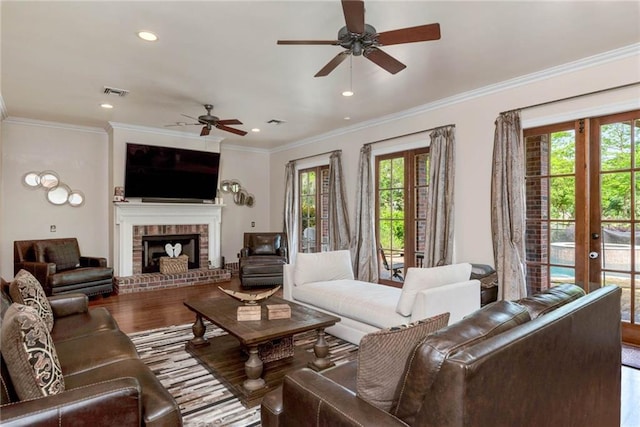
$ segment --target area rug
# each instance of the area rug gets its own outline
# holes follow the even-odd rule
[[[196,427],[225,426],[239,427],[260,425],[260,406],[247,409],[240,402],[219,380],[198,363],[185,349],[185,343],[193,337],[191,323],[135,333],[129,335],[136,347],[141,358],[176,400],[182,413],[184,425]],[[330,347],[331,358],[337,366],[357,358],[357,346],[327,334],[325,339]],[[315,330],[294,336],[294,345],[298,348],[311,352],[316,339]],[[213,325],[208,325],[205,337],[212,337],[227,334]]]
[[[622,365],[630,367],[637,369],[640,369],[640,347],[623,344],[622,347]]]

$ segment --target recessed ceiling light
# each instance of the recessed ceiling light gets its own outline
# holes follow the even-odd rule
[[[158,38],[154,33],[147,31],[140,31],[137,36],[146,41],[156,41],[159,39]]]
[[[354,95],[354,92],[350,90],[348,90],[343,92],[342,91],[342,96],[349,97]]]
[[[347,116],[343,118],[345,119],[343,120],[349,120],[352,118],[348,116]]]
[[[106,109],[110,109],[114,108],[112,104],[104,103],[100,104],[101,107]]]
[[[260,129],[258,128],[254,128],[250,130],[253,132],[260,132]]]

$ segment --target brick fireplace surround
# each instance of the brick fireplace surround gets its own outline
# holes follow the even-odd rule
[[[129,293],[152,290],[226,281],[231,279],[231,271],[220,265],[220,239],[221,205],[142,203],[121,204],[117,203],[115,210],[117,253],[115,265],[117,270],[114,282],[117,293]],[[200,243],[199,268],[176,274],[142,273],[142,236],[161,236],[178,234],[198,234]]]

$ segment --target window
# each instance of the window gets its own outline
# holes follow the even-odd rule
[[[327,251],[329,243],[328,222],[328,200],[329,178],[329,169],[328,165],[327,165],[300,170],[298,174],[299,204],[299,226],[298,246],[301,252],[305,253]]]
[[[376,236],[379,249],[380,282],[399,286],[404,279],[406,267],[422,265],[426,239],[426,209],[429,172],[429,148],[424,148],[377,156],[375,161],[376,167]]]

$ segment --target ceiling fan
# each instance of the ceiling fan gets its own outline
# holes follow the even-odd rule
[[[197,123],[178,123],[166,126],[204,125],[199,136],[204,136],[209,135],[212,128],[213,127],[242,136],[246,135],[248,133],[242,130],[233,128],[226,125],[240,125],[244,123],[237,119],[226,119],[222,120],[217,117],[212,115],[210,111],[214,108],[212,104],[205,104],[204,107],[208,113],[197,118],[183,114],[181,115],[197,121]]]
[[[327,75],[331,72],[349,55],[359,56],[363,55],[368,59],[392,74],[395,74],[404,69],[405,65],[380,49],[380,46],[436,40],[440,39],[440,27],[438,23],[406,28],[378,33],[374,27],[364,22],[365,9],[363,0],[342,0],[342,4],[346,25],[339,30],[337,40],[278,40],[277,45],[341,45],[346,50],[338,54],[321,69],[314,77],[322,77]]]

